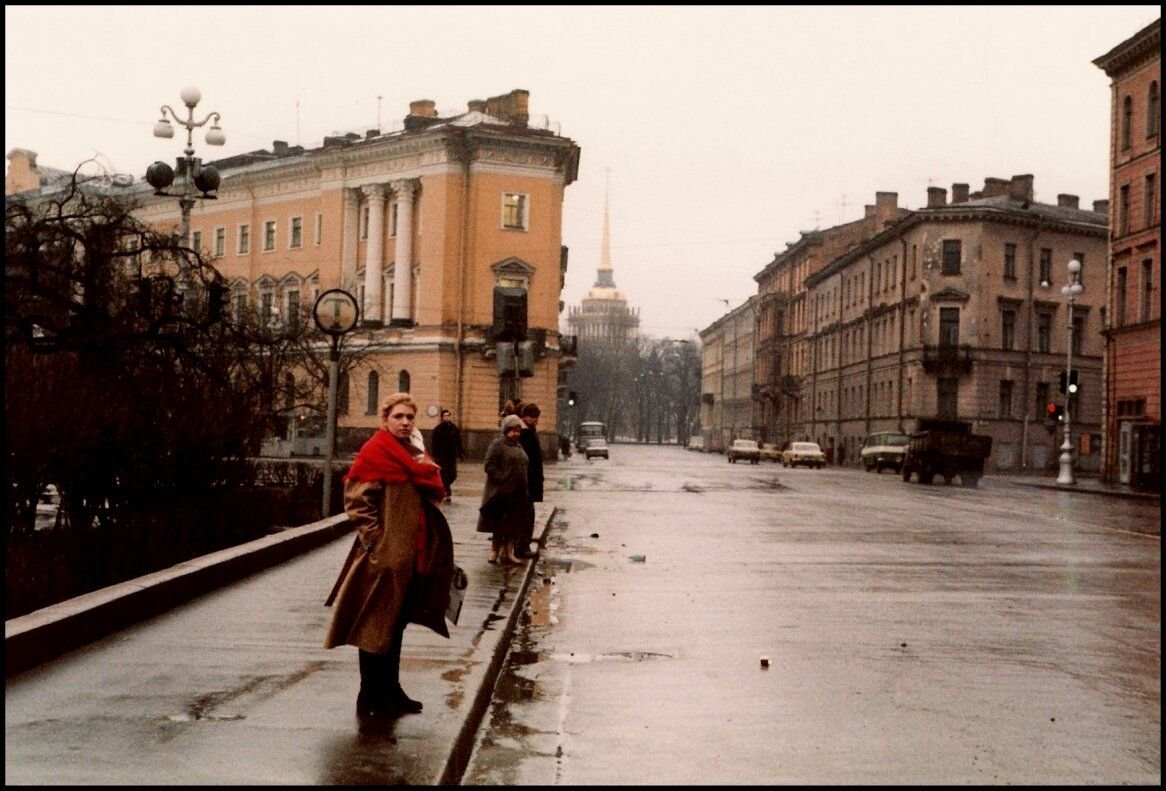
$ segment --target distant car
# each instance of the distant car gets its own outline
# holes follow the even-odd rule
[[[782,453],[782,466],[791,468],[799,466],[807,466],[821,469],[825,465],[826,457],[818,444],[814,442],[792,442]]]
[[[911,438],[906,435],[896,432],[878,432],[868,434],[860,451],[861,461],[866,471],[874,471],[879,474],[885,468],[889,468],[899,472]]]
[[[726,453],[729,463],[735,463],[738,459],[747,460],[752,464],[758,464],[760,460],[760,449],[757,442],[753,440],[743,439],[738,439],[733,441]]]
[[[700,435],[692,435],[688,442],[687,449],[691,451],[698,451],[703,452],[705,449],[704,438]]]
[[[585,458],[589,460],[593,458],[600,457],[604,459],[609,459],[609,452],[607,442],[605,438],[592,438],[588,443],[584,451]]]
[[[770,460],[774,462],[780,462],[781,458],[781,452],[777,445],[772,443],[763,443],[760,448],[760,458],[763,460]]]

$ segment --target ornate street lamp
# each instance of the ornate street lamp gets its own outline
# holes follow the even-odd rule
[[[1071,391],[1068,384],[1072,381],[1073,314],[1075,297],[1083,292],[1083,286],[1080,281],[1081,263],[1074,258],[1068,262],[1067,267],[1070,282],[1061,288],[1061,294],[1068,298],[1068,318],[1067,355],[1065,379],[1066,385],[1064,416],[1064,436],[1059,459],[1060,469],[1056,483],[1064,485],[1075,485],[1071,437],[1071,418],[1070,411]]]
[[[331,338],[324,473],[323,480],[322,518],[330,517],[332,472],[335,441],[340,352],[339,347],[342,336],[354,329],[359,318],[359,309],[356,299],[348,292],[341,289],[331,289],[319,295],[313,309],[313,316],[317,327]]]
[[[201,99],[201,92],[196,87],[189,86],[182,89],[181,98],[187,108],[187,117],[184,121],[168,104],[161,107],[161,117],[152,129],[155,137],[170,139],[174,137],[174,130],[167,115],[187,130],[187,142],[184,151],[185,156],[177,159],[177,173],[183,177],[181,193],[168,193],[163,191],[173,183],[176,171],[164,162],[157,161],[147,168],[146,178],[149,184],[154,187],[156,195],[168,195],[178,197],[182,215],[181,240],[183,246],[190,247],[190,213],[196,199],[195,191],[201,192],[201,199],[215,199],[214,195],[209,194],[218,188],[221,179],[216,167],[202,165],[202,161],[194,156],[193,130],[214,120],[206,135],[207,145],[222,146],[225,142],[225,136],[218,124],[221,119],[220,113],[212,112],[200,121],[194,121],[194,110]]]

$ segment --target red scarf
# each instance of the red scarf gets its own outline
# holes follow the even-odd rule
[[[353,464],[345,477],[345,481],[359,481],[364,482],[383,481],[390,484],[408,483],[418,488],[423,495],[438,501],[444,498],[444,486],[441,480],[439,467],[431,463],[424,463],[415,459],[389,431],[381,430],[377,431],[362,447],[356,456]]]

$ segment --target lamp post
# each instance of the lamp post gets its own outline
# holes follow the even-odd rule
[[[321,517],[326,518],[330,516],[332,472],[335,438],[340,354],[339,347],[341,338],[356,326],[359,316],[357,300],[348,292],[341,289],[331,289],[319,295],[313,309],[313,317],[318,328],[331,337],[324,473]]]
[[[173,182],[177,172],[164,162],[157,161],[147,168],[146,178],[157,194],[178,197],[181,211],[181,244],[186,247],[190,247],[190,213],[196,199],[196,189],[201,192],[202,199],[215,199],[209,193],[218,188],[221,179],[217,169],[212,166],[203,166],[201,159],[194,157],[193,131],[214,119],[206,135],[207,145],[222,146],[225,142],[225,136],[218,124],[221,119],[219,112],[212,112],[200,121],[194,120],[194,111],[201,98],[201,93],[197,87],[189,86],[183,88],[180,95],[187,109],[187,117],[184,121],[168,104],[161,107],[161,116],[153,129],[154,137],[169,139],[174,136],[174,129],[166,114],[188,131],[184,157],[177,158],[177,171],[183,180],[180,194],[164,192]]]
[[[1064,432],[1059,461],[1059,473],[1056,483],[1064,485],[1075,485],[1071,437],[1070,397],[1071,393],[1069,384],[1072,379],[1073,326],[1073,313],[1075,297],[1084,291],[1080,281],[1081,263],[1074,258],[1068,262],[1067,267],[1070,282],[1061,288],[1061,294],[1068,298],[1067,343],[1067,353],[1065,378],[1066,386],[1064,414]]]

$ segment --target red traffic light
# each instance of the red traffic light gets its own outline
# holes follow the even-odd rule
[[[1055,417],[1057,410],[1056,404],[1050,403],[1046,407],[1046,414],[1049,418]]]

